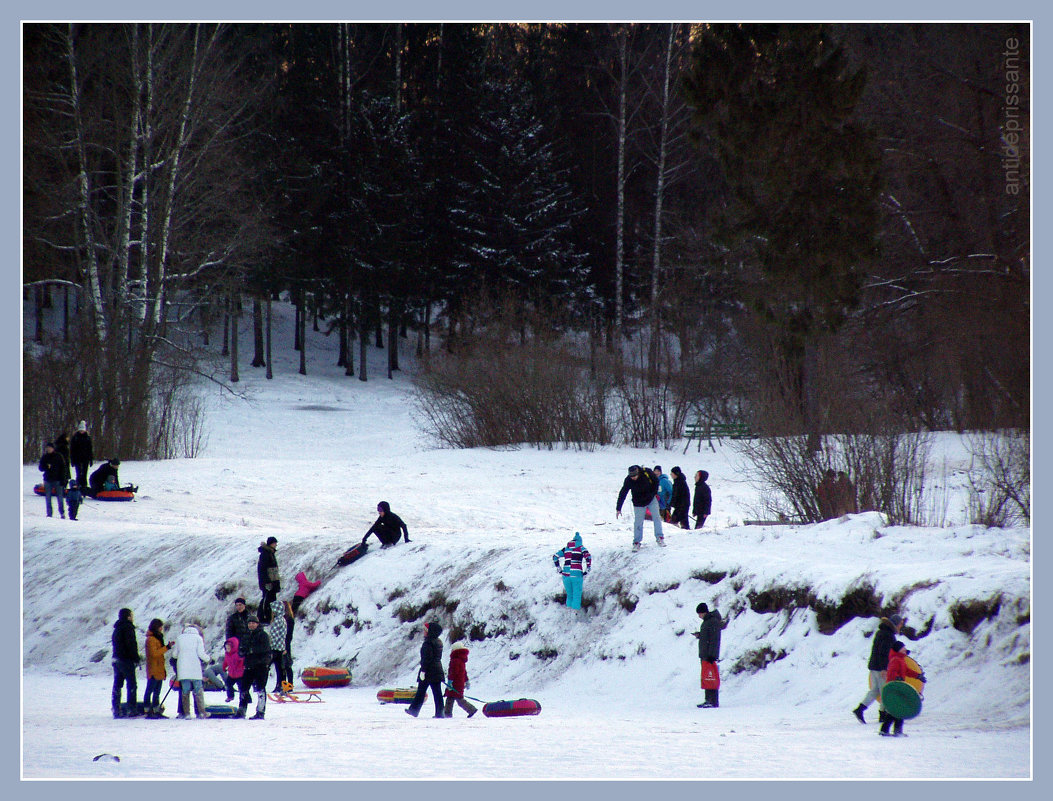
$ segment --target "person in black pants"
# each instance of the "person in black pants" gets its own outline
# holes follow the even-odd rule
[[[711,513],[712,497],[710,487],[706,483],[710,475],[707,471],[701,470],[696,472],[695,477],[695,487],[693,509],[694,515],[696,520],[695,529],[702,528],[706,519]]]
[[[414,698],[409,707],[405,710],[407,714],[417,717],[426,697],[427,689],[431,688],[435,705],[435,717],[445,719],[442,686],[445,680],[445,673],[442,666],[442,644],[439,638],[443,629],[439,623],[425,623],[425,638],[420,650],[421,662],[418,677],[418,687]]]
[[[271,604],[277,597],[280,587],[280,579],[276,554],[277,539],[272,536],[258,547],[259,556],[257,569],[258,577],[258,585],[262,593],[261,601],[258,608],[259,622],[266,623],[271,623]]]
[[[248,618],[248,633],[243,641],[239,641],[238,652],[244,661],[244,672],[239,682],[239,707],[236,717],[244,718],[251,699],[250,687],[257,691],[257,703],[256,712],[251,719],[264,719],[267,699],[266,689],[272,653],[269,637],[264,629],[260,627],[257,616],[250,614]]]
[[[112,642],[112,651],[114,678],[111,696],[113,718],[135,717],[141,714],[137,702],[137,684],[135,672],[141,660],[137,644],[132,609],[122,608],[113,627]],[[120,703],[121,691],[123,685],[127,685],[127,703],[122,707]]]
[[[401,533],[406,543],[410,542],[406,525],[401,518],[390,510],[390,505],[385,501],[380,501],[377,506],[378,518],[363,537],[362,542],[366,542],[370,535],[375,534],[382,543],[381,548],[385,549],[398,544]]]
[[[686,478],[679,466],[674,466],[671,471],[673,478],[672,493],[670,505],[672,510],[671,515],[671,522],[683,529],[690,529],[688,511],[690,507],[690,491],[688,487]]]
[[[694,634],[699,639],[698,650],[700,661],[715,663],[719,660],[719,655],[722,621],[720,614],[716,609],[710,610],[705,602],[697,604],[696,612],[702,620],[700,631]],[[700,708],[719,708],[719,689],[706,689],[704,702],[696,706]]]

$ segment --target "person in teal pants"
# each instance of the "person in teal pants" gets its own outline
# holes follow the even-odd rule
[[[583,545],[580,533],[576,532],[573,539],[553,555],[553,561],[557,570],[562,577],[566,593],[566,606],[573,609],[580,609],[583,583],[583,578],[591,569],[591,554]],[[562,567],[560,563],[561,557],[563,561]]]

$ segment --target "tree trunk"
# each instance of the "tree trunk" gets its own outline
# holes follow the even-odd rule
[[[263,328],[263,315],[261,298],[258,295],[253,297],[253,321],[254,343],[254,356],[250,366],[257,367],[265,366],[267,362],[264,357]]]
[[[223,315],[223,342],[221,355],[225,356],[229,355],[229,349],[228,345],[229,341],[230,323],[231,314],[229,297],[224,294],[223,304],[224,308]]]
[[[239,382],[238,361],[238,350],[239,338],[238,334],[239,300],[236,293],[230,300],[230,382],[235,383]]]
[[[272,315],[272,300],[268,292],[266,303],[266,329],[265,338],[266,360],[266,379],[273,379],[271,349]]]
[[[347,292],[344,298],[345,335],[346,339],[346,353],[345,376],[354,376],[354,371],[353,343],[355,329],[353,315],[353,304],[350,292]]]
[[[306,364],[306,341],[305,337],[306,331],[306,308],[302,308],[299,317],[298,339],[300,344],[299,374],[303,375],[307,375]],[[305,293],[301,293],[301,302],[305,301]]]
[[[617,163],[616,208],[615,295],[615,322],[616,342],[615,354],[618,364],[622,361],[621,352],[624,311],[624,215],[626,179],[625,172],[625,157],[627,133],[627,89],[626,85],[628,69],[627,61],[628,57],[625,30],[623,26],[618,34],[618,62],[620,71],[619,92],[619,108],[616,121],[617,131]]]

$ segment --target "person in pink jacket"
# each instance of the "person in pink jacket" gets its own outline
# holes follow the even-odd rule
[[[297,591],[294,596],[291,603],[294,614],[306,598],[321,585],[322,581],[317,581],[313,582],[308,580],[304,571],[300,571],[295,577],[298,587]]]
[[[225,653],[222,665],[225,674],[226,702],[231,703],[234,698],[234,691],[244,673],[244,661],[238,652],[239,641],[237,637],[231,637],[226,640],[224,647]]]

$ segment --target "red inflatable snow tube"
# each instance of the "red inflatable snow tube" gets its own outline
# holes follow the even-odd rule
[[[305,668],[301,674],[301,679],[306,686],[312,688],[320,688],[341,687],[349,685],[351,681],[351,674],[348,668],[316,667]]]
[[[84,498],[93,498],[97,500],[110,501],[130,501],[134,500],[135,494],[133,491],[125,489],[119,489],[117,490],[103,490],[98,492],[93,495],[89,493],[84,493]],[[44,496],[45,493],[43,484],[38,484],[34,486],[34,491],[37,495]]]
[[[482,710],[485,717],[531,716],[540,714],[541,706],[537,700],[523,698],[512,701],[496,701],[485,704]]]

